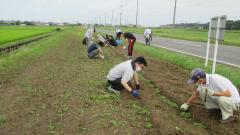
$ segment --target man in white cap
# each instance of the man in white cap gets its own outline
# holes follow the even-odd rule
[[[225,123],[234,121],[233,112],[235,110],[240,108],[240,98],[239,93],[237,89],[232,83],[230,80],[224,77],[217,74],[209,74],[205,73],[202,69],[198,68],[195,68],[191,73],[190,79],[188,82],[189,85],[195,84],[197,85],[197,89],[193,90],[193,94],[192,95],[180,108],[181,110],[186,111],[188,108],[191,102],[199,97],[201,98],[204,103],[206,108],[208,109],[212,109],[216,108],[221,110],[222,118],[222,119],[218,120],[222,123]]]

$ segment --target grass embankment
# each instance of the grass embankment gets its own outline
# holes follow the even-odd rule
[[[7,69],[9,65],[15,64],[22,60],[37,56],[41,54],[50,48],[55,46],[59,43],[59,39],[61,39],[72,30],[68,29],[66,29],[66,30],[60,33],[57,33],[53,36],[49,37],[46,39],[44,39],[45,42],[41,42],[44,41],[42,40],[35,42],[34,42],[27,46],[22,47],[19,49],[10,53],[6,54],[0,55],[0,70],[5,69]]]
[[[164,37],[169,38],[179,39],[192,41],[207,42],[208,32],[208,30],[204,30],[188,29],[174,29],[176,30],[170,29],[152,29],[153,35],[156,36]],[[225,34],[225,38],[223,44],[225,45],[229,45],[236,46],[240,47],[240,31],[236,31],[238,30],[234,31],[226,31]],[[122,31],[135,32],[133,33],[143,34],[145,29],[143,28],[121,28]],[[107,27],[109,28],[105,28],[109,30],[114,30],[114,28]]]
[[[174,52],[164,49],[155,47],[151,47],[138,43],[135,47],[136,50],[147,54],[150,56],[157,58],[162,60],[179,66],[184,69],[186,69],[190,71],[195,68],[198,67],[204,69],[206,72],[211,73],[212,62],[211,64],[209,61],[209,65],[206,69],[204,66],[204,60],[199,58],[189,56],[189,55],[182,54]],[[216,73],[220,74],[228,78],[239,88],[240,88],[240,69],[231,67],[221,64],[217,64]]]
[[[0,26],[0,45],[10,42],[13,42],[27,38],[28,38],[39,35],[45,34],[55,30],[57,28],[55,27],[48,27],[26,26]]]

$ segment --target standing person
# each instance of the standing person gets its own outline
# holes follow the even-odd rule
[[[87,52],[87,56],[91,59],[97,59],[99,57],[102,59],[104,59],[104,54],[101,48],[102,46],[103,48],[104,44],[103,42],[99,42],[98,44],[93,44],[89,46]]]
[[[150,41],[152,41],[152,32],[150,28],[148,26],[147,30],[146,28],[144,32],[144,36],[146,43],[147,46],[149,44],[150,46]]]
[[[107,89],[115,93],[120,93],[120,90],[124,88],[129,92],[135,97],[139,96],[138,95],[138,91],[140,88],[137,72],[141,71],[143,68],[147,66],[147,63],[144,57],[138,57],[134,60],[129,60],[124,62],[117,65],[112,69],[109,72],[107,76],[107,79],[110,86]],[[136,85],[135,89],[131,88],[129,85],[130,82],[132,78],[133,78]]]
[[[128,46],[128,55],[126,56],[132,57],[133,49],[134,45],[136,41],[136,37],[131,33],[129,32],[125,32],[127,33],[120,33],[120,38],[122,34],[125,41],[125,44],[123,48],[124,49],[126,49]]]
[[[116,40],[120,40],[120,36],[122,36],[118,34],[122,32],[119,26],[117,26],[116,29]]]
[[[89,46],[94,42],[91,41],[95,38],[93,36],[96,31],[96,29],[95,28],[91,28],[87,30],[84,36],[82,44]]]
[[[237,89],[232,83],[230,80],[224,77],[217,74],[209,74],[205,73],[202,69],[196,68],[191,73],[190,79],[187,84],[196,84],[198,87],[193,92],[192,96],[188,99],[186,103],[185,103],[179,108],[182,110],[186,111],[191,102],[199,97],[201,98],[204,103],[206,108],[208,109],[212,109],[216,108],[221,110],[222,118],[222,119],[218,120],[222,123],[226,123],[229,122],[234,121],[233,112],[235,110],[240,108],[240,100],[239,93]]]

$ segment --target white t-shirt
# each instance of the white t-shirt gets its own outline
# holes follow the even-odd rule
[[[223,92],[227,90],[229,90],[231,93],[231,98],[232,98],[237,101],[239,101],[240,99],[239,93],[237,89],[232,83],[230,80],[224,77],[217,74],[206,74],[206,84],[204,85],[199,85],[197,90],[200,91],[205,90],[205,88],[207,88],[213,90],[215,92]],[[216,100],[220,97],[218,96],[211,96],[212,99]]]
[[[92,28],[90,29],[88,29],[84,36],[86,38],[92,38],[94,31],[94,29]]]
[[[113,81],[117,79],[121,78],[121,80],[129,82],[127,81],[130,81],[133,77],[133,76],[136,71],[133,70],[131,62],[133,61],[131,60],[127,60],[129,61],[126,61],[117,65],[112,69],[110,71],[107,76],[107,79],[111,81]]]
[[[121,31],[121,29],[120,28],[116,28],[116,33],[122,32]]]
[[[144,33],[144,37],[145,36],[148,34],[152,35],[150,34],[152,34],[151,29],[146,29]]]

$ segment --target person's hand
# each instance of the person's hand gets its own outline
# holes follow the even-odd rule
[[[126,48],[126,46],[123,46],[123,50],[127,49]]]
[[[99,58],[104,59],[104,56],[102,55],[99,56],[101,57]]]
[[[133,89],[131,93],[132,96],[134,97],[138,97],[139,93],[137,89]]]
[[[135,89],[139,90],[140,89],[140,85],[138,83],[135,88]]]
[[[187,111],[187,110],[189,106],[187,103],[185,103],[181,105],[180,109],[183,111]]]
[[[207,94],[209,96],[213,96],[214,92],[212,89],[206,88],[205,89],[205,94]]]

